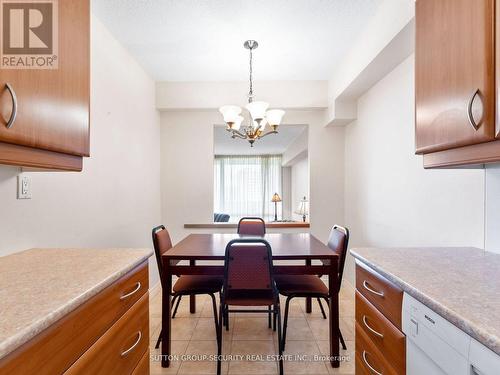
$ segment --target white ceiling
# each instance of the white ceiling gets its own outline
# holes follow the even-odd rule
[[[156,81],[233,81],[246,80],[248,75],[248,51],[241,46],[246,39],[256,39],[260,45],[254,55],[254,76],[256,80],[324,80],[330,78],[336,65],[382,0],[159,0],[92,0],[93,11]]]
[[[229,133],[225,130],[225,126],[214,126],[214,155],[251,155],[274,154],[281,154],[286,150],[289,145],[299,137],[307,137],[307,125],[281,125],[278,134],[272,134],[261,139],[255,142],[252,148],[248,141],[240,139],[232,139]]]

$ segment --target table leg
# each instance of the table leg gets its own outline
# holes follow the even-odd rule
[[[163,262],[167,278],[165,288],[162,288],[162,322],[161,355],[161,367],[169,367],[170,363],[171,347],[171,300],[172,280],[172,276],[169,270],[169,260],[167,259]]]
[[[190,295],[190,313],[192,314],[196,313],[196,295]],[[195,266],[196,262],[195,260],[190,260],[190,266]]]
[[[306,313],[312,313],[312,300],[310,297],[306,297],[305,305]],[[311,261],[310,259],[306,259],[305,263],[307,267],[308,266],[311,266]]]
[[[339,301],[338,284],[337,267],[338,260],[335,259],[330,261],[329,284],[329,329],[331,366],[335,368],[340,367],[339,355],[340,357],[339,338]]]

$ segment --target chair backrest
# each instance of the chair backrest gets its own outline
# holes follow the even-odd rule
[[[339,280],[338,278],[339,289],[342,281],[344,267],[347,253],[349,237],[349,230],[346,228],[338,225],[334,225],[331,231],[328,241],[328,246],[339,256],[338,273]]]
[[[273,276],[272,255],[271,245],[266,241],[262,239],[236,239],[229,242],[226,247],[225,258],[224,291],[235,290],[241,291],[244,290],[269,290],[275,292],[275,288]]]
[[[172,244],[170,236],[166,228],[162,224],[152,230],[152,237],[156,259],[160,277],[161,282],[163,287],[165,286],[166,278],[164,271],[162,259],[162,255],[172,248]]]
[[[239,220],[238,226],[238,234],[244,235],[248,235],[263,236],[266,234],[265,223],[263,219],[258,217],[244,217]]]

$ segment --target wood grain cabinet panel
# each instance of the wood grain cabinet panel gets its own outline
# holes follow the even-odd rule
[[[398,287],[385,278],[367,267],[357,264],[356,269],[356,290],[360,293],[382,313],[387,319],[399,329],[401,329],[402,303],[403,295],[403,291]]]
[[[374,374],[378,373],[386,375],[403,375],[406,373],[402,372],[398,373],[389,363],[380,352],[370,339],[363,331],[358,323],[356,321],[355,325],[356,339],[355,341],[356,355],[360,359],[356,361],[356,374],[362,374],[366,373],[370,374]]]
[[[364,332],[372,341],[377,347],[394,369],[399,373],[404,374],[406,366],[405,362],[406,346],[406,339],[404,334],[399,330],[380,312],[364,297],[357,290],[355,299],[356,303],[356,321]]]
[[[69,369],[64,373],[67,375],[76,375],[91,374],[95,375],[122,374],[131,374],[149,348],[149,303],[148,294],[145,294],[134,306],[124,314],[116,324],[110,329]]]
[[[403,293],[401,289],[366,265],[356,260],[355,322],[355,342],[356,352],[355,356],[356,374],[374,374],[378,372],[384,374],[406,374],[406,338],[401,329],[402,303]]]
[[[495,0],[416,0],[415,97],[416,152],[423,154],[491,141],[495,139],[495,61],[494,34]],[[471,124],[471,118],[478,125],[476,130]]]
[[[89,157],[90,78],[90,0],[59,1],[53,4],[57,10],[57,36],[57,65],[57,69],[11,69],[4,67],[0,68],[0,144],[18,145],[22,157],[12,161],[8,156],[3,157],[4,150],[0,148],[0,163],[33,167],[67,170],[82,170],[67,162],[67,156]],[[50,152],[65,155],[60,161],[52,162],[39,161],[33,154],[33,150],[44,150],[51,157]],[[10,129],[6,126],[14,110],[13,100],[6,84],[9,84],[17,99],[17,116]]]
[[[132,374],[133,375],[149,375],[150,373],[150,355],[149,350],[145,352],[142,358],[134,370]]]

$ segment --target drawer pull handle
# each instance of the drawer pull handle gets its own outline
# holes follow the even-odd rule
[[[364,349],[363,352],[362,356],[363,360],[366,365],[374,374],[379,375],[383,375],[382,373],[374,369],[369,363],[367,359],[367,353]]]
[[[136,342],[128,349],[121,353],[121,357],[123,357],[127,355],[133,350],[135,349],[135,348],[140,342],[142,338],[142,332],[140,331],[138,331],[137,336],[138,336]]]
[[[381,338],[384,338],[384,335],[378,332],[372,328],[371,328],[367,322],[367,318],[365,314],[363,317],[363,322],[366,328],[371,332],[377,336]]]
[[[377,291],[371,288],[366,280],[364,280],[363,283],[363,287],[370,292],[378,296],[383,297],[384,297],[384,293],[382,292]]]
[[[481,124],[476,123],[472,111],[472,106],[477,95],[478,96],[480,94],[480,90],[478,88],[473,94],[470,99],[468,103],[467,110],[468,119],[470,124],[473,128],[476,132]]]
[[[12,127],[17,117],[18,105],[17,97],[14,90],[10,84],[6,82],[6,85],[5,85],[11,96],[12,102],[12,110],[11,115],[6,125],[7,130],[8,129]]]
[[[121,300],[127,299],[128,298],[133,295],[139,291],[141,287],[141,283],[139,282],[137,282],[136,287],[134,290],[128,293],[121,296],[120,299]]]

